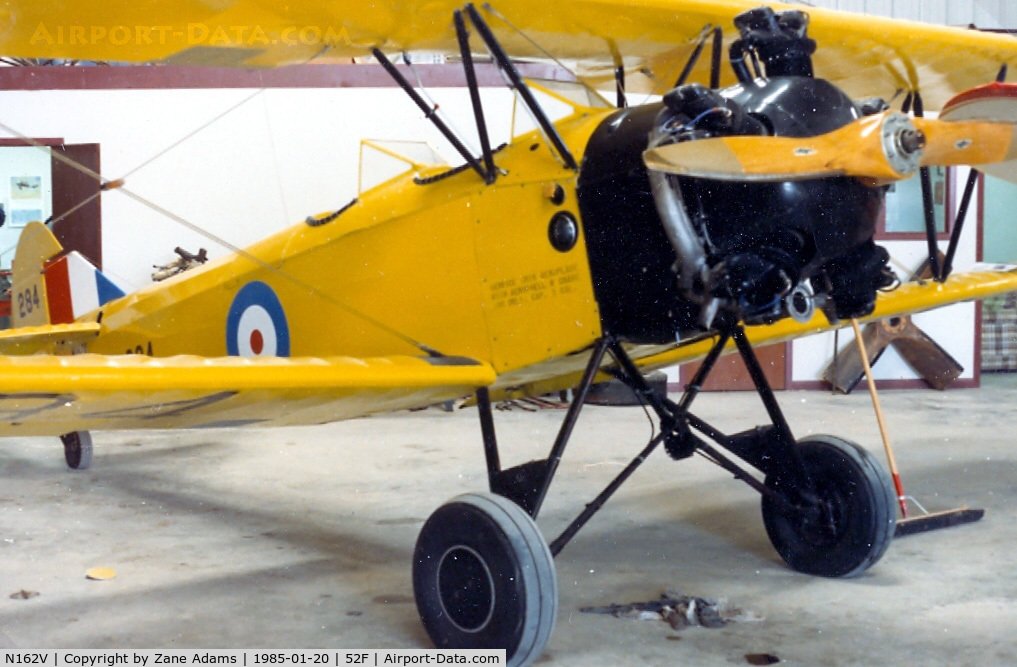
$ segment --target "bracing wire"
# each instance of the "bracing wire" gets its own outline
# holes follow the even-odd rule
[[[402,56],[404,63],[413,75],[417,82],[417,88],[420,94],[431,107],[433,112],[439,116],[449,129],[453,131],[459,140],[464,144],[471,154],[475,155],[479,153],[475,146],[460,132],[456,128],[439,104],[432,98],[427,90],[419,73],[407,55],[403,52]]]
[[[650,414],[642,393],[625,381],[626,386],[636,399],[643,411],[649,423],[650,431],[650,436],[647,442],[652,442],[657,436],[657,425]],[[622,379],[621,365],[618,357],[613,349],[608,349],[608,353],[614,361],[616,368],[614,371],[606,371],[618,380]],[[660,428],[663,429],[663,423]]]
[[[524,31],[511,22],[510,20],[498,11],[489,3],[485,2],[482,6],[484,10],[496,17],[518,34],[532,46],[546,57],[564,70],[571,74],[581,83],[582,83],[572,70],[557,58],[551,54],[541,45]]]
[[[181,144],[188,140],[226,116],[255,98],[265,92],[266,88],[261,88],[249,95],[182,137],[173,143],[138,165],[121,176],[121,179],[125,179],[155,161]]]

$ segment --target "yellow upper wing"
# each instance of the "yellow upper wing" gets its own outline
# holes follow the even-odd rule
[[[387,357],[363,359],[346,357],[326,358],[206,358],[189,356],[154,358],[137,355],[109,356],[86,354],[74,356],[37,355],[20,357],[0,357],[0,435],[57,435],[76,430],[307,424],[321,423],[378,412],[424,406],[466,395],[495,381],[495,373],[489,365],[462,358]]]
[[[398,0],[383,3],[346,0],[291,0],[285,3],[266,0],[135,0],[131,2],[98,3],[87,0],[65,0],[55,7],[39,0],[9,0],[0,7],[0,55],[27,57],[53,57],[117,61],[186,63],[227,66],[274,66],[306,62],[314,58],[364,55],[372,47],[395,50],[429,49],[457,53],[451,15],[462,0]],[[704,29],[723,27],[726,44],[736,37],[732,17],[761,4],[758,0],[561,0],[550,5],[536,0],[494,0],[493,8],[556,57],[581,60],[581,74],[611,80],[617,54],[631,72],[644,72],[643,87],[659,93],[670,88]],[[936,109],[956,92],[993,80],[1002,63],[1017,67],[1017,42],[1012,37],[769,2],[775,8],[807,9],[811,17],[810,35],[820,44],[815,58],[817,74],[844,87],[850,94],[891,96],[898,90],[921,89],[928,108]],[[542,55],[525,39],[488,11],[486,15],[511,56],[529,57]],[[702,82],[709,58],[703,57],[696,74]],[[641,83],[633,77],[630,90]],[[733,81],[725,66],[726,83]]]

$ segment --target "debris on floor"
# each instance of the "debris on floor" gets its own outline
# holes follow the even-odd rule
[[[745,658],[748,664],[758,666],[763,666],[776,664],[781,662],[780,658],[774,655],[766,653],[761,653],[759,654],[746,654]]]
[[[33,598],[39,596],[39,593],[35,591],[31,591],[22,589],[22,590],[12,593],[9,597],[14,600],[25,600]]]
[[[620,618],[629,618],[641,620],[663,620],[676,630],[694,626],[713,628],[723,627],[729,622],[758,622],[764,620],[752,612],[730,605],[725,598],[716,599],[688,596],[675,592],[664,592],[659,599],[646,602],[637,602],[596,607],[584,607],[579,610],[583,613],[608,614]]]
[[[98,567],[87,570],[86,574],[86,579],[101,581],[110,580],[116,577],[116,571],[111,568]]]

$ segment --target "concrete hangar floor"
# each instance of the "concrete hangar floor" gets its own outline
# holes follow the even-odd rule
[[[96,433],[95,460],[88,471],[68,471],[57,439],[14,439],[0,445],[0,648],[418,648],[431,646],[416,615],[410,580],[410,557],[421,522],[439,505],[456,494],[487,488],[476,410],[431,410],[366,418],[322,427],[263,430]],[[1017,445],[1013,420],[1017,383],[989,381],[979,390],[883,392],[882,398],[906,490],[932,511],[966,505],[987,510],[979,523],[897,539],[880,562],[858,579],[832,580],[797,574],[783,565],[764,532],[757,493],[699,457],[675,463],[659,450],[556,559],[561,602],[555,631],[540,662],[563,665],[669,664],[694,665],[748,664],[763,653],[797,665],[1017,664]],[[583,413],[538,523],[552,539],[649,439],[651,429],[641,408],[590,407]],[[846,397],[811,391],[778,394],[796,436],[830,432],[862,443],[884,459],[868,395],[862,389]],[[746,613],[721,629],[674,629],[666,622],[581,613],[579,608],[657,599],[665,591],[726,600]],[[508,465],[546,456],[562,415],[558,410],[495,412],[504,462]],[[697,404],[700,416],[732,432],[764,420],[753,392],[702,395]],[[117,570],[112,581],[87,580],[84,573],[97,565]]]

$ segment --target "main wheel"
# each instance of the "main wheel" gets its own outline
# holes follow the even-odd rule
[[[557,612],[558,596],[556,573],[548,546],[530,516],[512,501],[494,494],[465,494],[451,500],[436,510],[424,524],[415,546],[413,569],[413,587],[421,620],[436,647],[454,649],[482,649],[505,648],[508,665],[529,665],[540,655],[552,632]]]
[[[762,513],[766,530],[776,550],[790,567],[800,572],[827,577],[849,577],[859,575],[882,557],[894,535],[896,517],[894,488],[889,477],[873,455],[855,443],[829,435],[817,435],[801,441],[796,445],[816,491],[814,501],[803,507],[791,508],[766,495],[762,499]],[[768,474],[766,485],[773,488],[776,481]]]
[[[64,446],[65,461],[71,469],[80,470],[87,469],[90,465],[92,460],[93,450],[92,439],[88,431],[75,431],[59,436]]]

